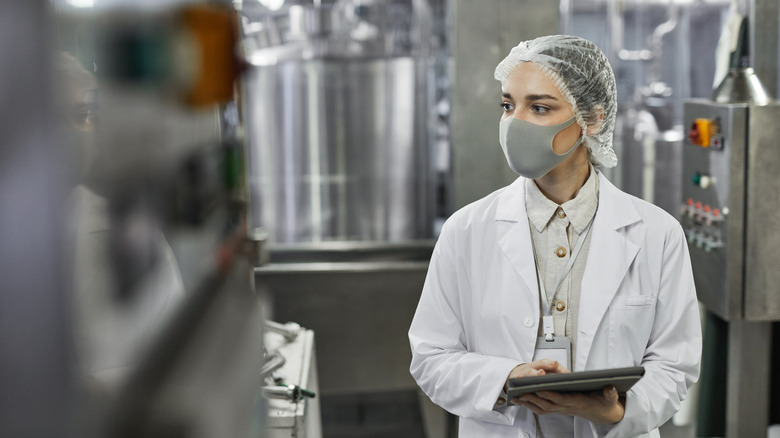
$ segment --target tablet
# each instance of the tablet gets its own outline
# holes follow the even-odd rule
[[[624,394],[645,374],[644,366],[566,373],[510,379],[508,383],[508,389],[507,394],[510,399],[529,393],[540,391],[552,391],[561,393],[584,392],[602,391],[605,386],[614,385],[619,394]]]

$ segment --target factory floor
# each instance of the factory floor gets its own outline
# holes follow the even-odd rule
[[[428,437],[422,411],[430,407],[422,406],[418,393],[414,391],[396,391],[377,394],[343,395],[323,395],[321,402],[323,429],[323,438],[451,438],[456,436],[455,430],[457,422],[454,418],[445,418],[435,424],[428,423]],[[671,421],[660,428],[661,438],[695,438],[695,426],[675,426]]]

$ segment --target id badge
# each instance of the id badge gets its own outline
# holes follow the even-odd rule
[[[533,361],[544,359],[548,359],[556,361],[565,366],[567,370],[571,371],[571,346],[569,338],[564,336],[554,336],[553,341],[547,341],[543,336],[537,338],[536,347],[534,352]]]

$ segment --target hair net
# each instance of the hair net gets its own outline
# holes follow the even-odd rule
[[[494,77],[504,85],[511,71],[519,64],[527,61],[534,62],[545,74],[549,75],[561,93],[573,107],[576,121],[586,134],[588,125],[594,125],[600,129],[592,135],[585,135],[583,141],[589,149],[591,161],[595,164],[610,168],[617,164],[617,159],[612,146],[612,142],[616,113],[616,86],[613,71],[604,53],[592,42],[578,37],[563,35],[553,35],[522,42],[511,50],[510,54],[496,67]]]

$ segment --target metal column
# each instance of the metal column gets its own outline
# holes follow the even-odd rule
[[[780,59],[780,47],[778,41],[780,37],[780,4],[775,0],[751,0],[749,19],[750,33],[749,37],[750,43],[751,63],[770,97],[777,97],[778,87],[778,63]]]
[[[507,185],[518,176],[507,165],[498,140],[498,131],[500,115],[500,84],[492,78],[495,67],[520,41],[557,33],[559,24],[559,2],[543,2],[531,0],[502,0],[496,1],[468,0],[453,0],[454,10],[454,28],[452,114],[453,172],[454,176],[454,208],[459,208],[486,195],[495,190]]]
[[[63,202],[66,194],[64,144],[55,140],[49,65],[55,60],[49,49],[50,33],[49,1],[16,0],[4,3],[0,19],[0,131],[0,235],[3,253],[0,257],[0,386],[0,436],[50,437],[55,436],[67,437],[78,435],[72,430],[73,420],[69,406],[73,406],[70,388],[70,326],[68,321],[66,261],[63,216]]]
[[[743,320],[731,320],[729,324],[729,351],[727,385],[726,428],[726,438],[766,436],[767,425],[769,424],[770,376],[772,322],[751,322]]]

